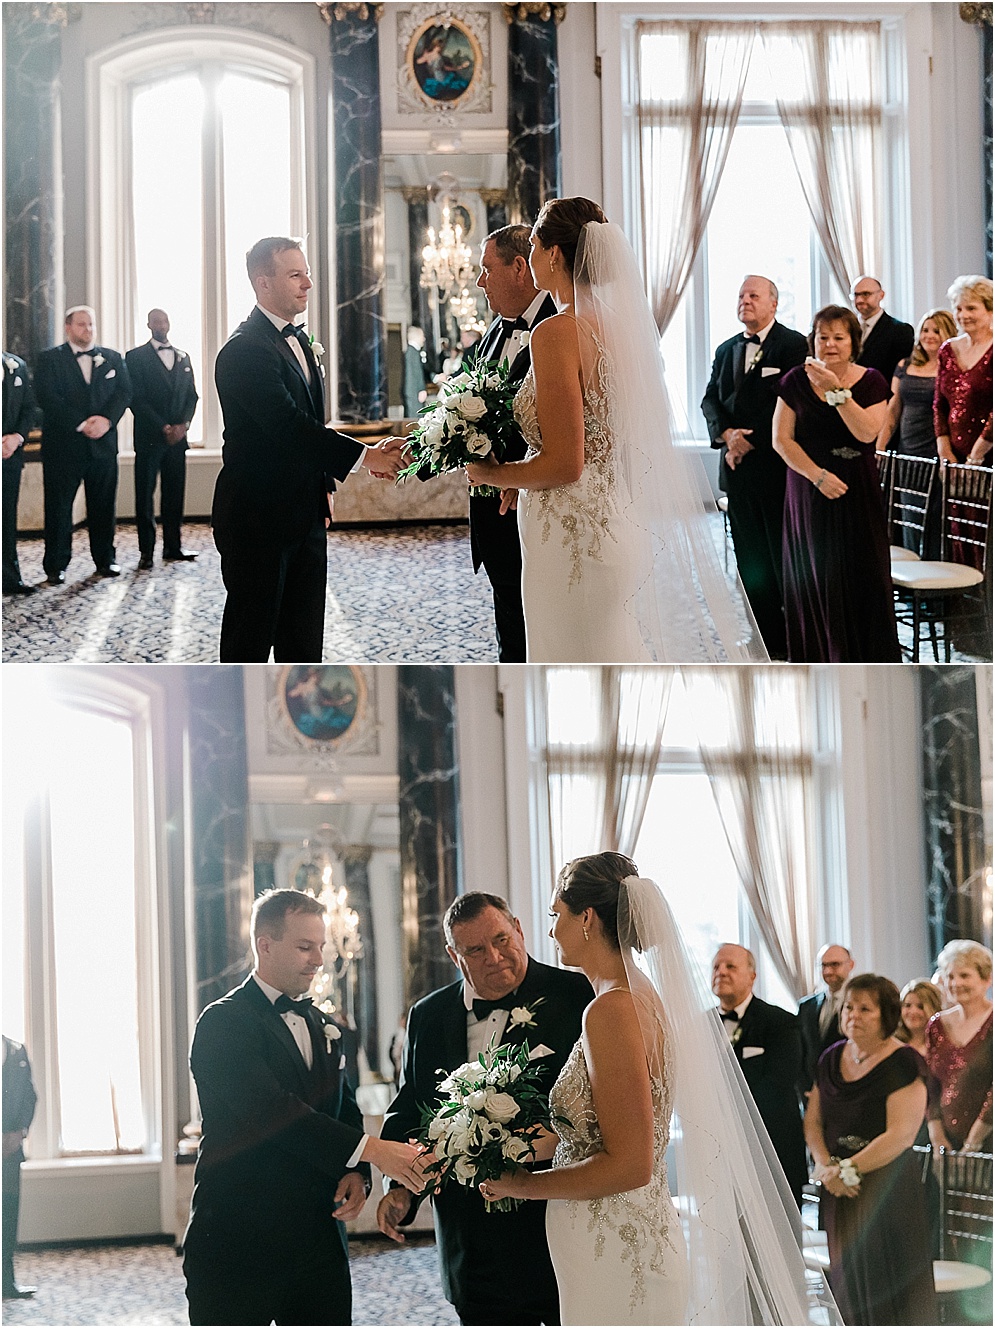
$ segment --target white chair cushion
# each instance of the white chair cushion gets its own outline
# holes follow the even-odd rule
[[[909,561],[920,561],[920,556],[914,550],[892,545],[890,548],[891,563]]]
[[[964,1262],[945,1260],[934,1260],[933,1267],[935,1288],[937,1293],[948,1293],[964,1291],[985,1285],[991,1281],[991,1274],[984,1268]]]
[[[950,592],[975,586],[983,581],[983,574],[975,568],[956,563],[920,560],[912,562],[892,562],[891,571],[893,584],[906,589],[925,591],[933,590]]]

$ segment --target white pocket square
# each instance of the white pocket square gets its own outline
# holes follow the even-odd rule
[[[105,380],[110,380],[116,376],[116,370],[112,369],[105,375]]]
[[[543,1044],[540,1044],[530,1051],[529,1060],[531,1061],[549,1056],[553,1054],[553,1050]]]
[[[22,386],[22,380],[20,376],[15,376],[13,384],[15,386]]]
[[[764,377],[779,374],[781,371],[779,367],[769,366],[761,366],[761,376]]]
[[[742,1059],[746,1059],[763,1055],[765,1051],[765,1049],[761,1047],[749,1046],[742,1049]]]

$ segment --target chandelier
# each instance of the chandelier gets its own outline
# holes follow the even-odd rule
[[[420,280],[420,287],[440,289],[444,298],[449,297],[455,290],[469,287],[475,280],[471,249],[463,242],[461,226],[452,224],[450,203],[447,198],[442,205],[442,221],[437,237],[433,227],[428,230],[429,243],[422,250],[422,268]]]
[[[486,328],[486,324],[480,319],[476,297],[464,285],[459,295],[449,299],[449,312],[462,332],[483,332]]]
[[[348,893],[344,886],[336,888],[332,881],[332,869],[330,864],[326,864],[322,873],[322,890],[318,896],[324,907],[327,919],[324,969],[317,979],[327,978],[329,987],[335,979],[341,979],[348,971],[354,960],[360,957],[362,952],[358,913],[348,905]]]

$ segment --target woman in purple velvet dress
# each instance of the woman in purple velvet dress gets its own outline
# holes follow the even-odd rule
[[[897,635],[885,514],[875,458],[875,441],[887,415],[888,385],[878,372],[853,363],[861,342],[858,318],[847,307],[830,305],[816,313],[809,341],[812,354],[805,364],[784,374],[778,389],[773,445],[788,467],[782,547],[785,609],[790,661],[797,662],[898,662],[901,658]]]

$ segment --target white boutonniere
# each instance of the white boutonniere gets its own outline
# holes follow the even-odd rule
[[[740,1024],[735,1030],[730,1040],[730,1044],[734,1046],[738,1044],[742,1037],[743,1030]]]
[[[18,367],[17,360],[10,356],[4,357],[4,363],[7,370],[11,373],[15,373]]]
[[[532,1028],[536,1027],[534,1012],[543,1002],[544,998],[540,998],[530,1005],[525,1005],[515,1007],[510,1011],[508,1029],[523,1028]]]
[[[309,335],[309,343],[312,353],[317,361],[325,354],[325,349],[322,343],[318,342],[313,335]]]
[[[13,387],[22,386],[23,382],[20,376],[16,375],[13,381]]]
[[[326,1051],[330,1054],[333,1048],[333,1044],[341,1039],[341,1030],[332,1022],[326,1022],[323,1027],[323,1031],[326,1042]]]
[[[116,377],[116,370],[112,369],[105,375],[105,381],[108,381]]]
[[[105,361],[105,357],[101,356],[103,355],[99,353],[93,357],[93,365],[95,368],[101,366]]]
[[[181,361],[187,358],[187,353],[177,350],[175,352],[175,358],[177,362]]]

